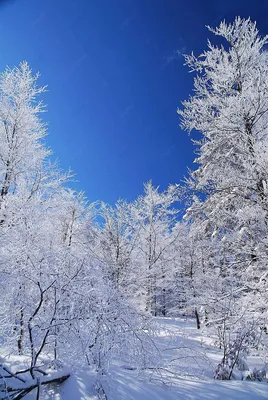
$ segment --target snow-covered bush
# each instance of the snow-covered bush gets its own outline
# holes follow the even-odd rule
[[[247,361],[247,356],[249,352],[259,341],[259,336],[256,332],[258,331],[256,322],[249,323],[245,324],[241,320],[240,326],[237,328],[235,334],[233,329],[225,334],[225,342],[223,348],[224,353],[223,358],[221,362],[217,367],[214,375],[215,379],[225,380],[236,379],[243,379],[248,372],[249,368]]]

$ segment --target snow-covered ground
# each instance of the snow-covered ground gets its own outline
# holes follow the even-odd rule
[[[252,400],[268,399],[268,383],[244,381],[213,381],[213,371],[221,358],[221,352],[213,346],[213,341],[203,332],[197,331],[192,320],[160,318],[156,321],[159,327],[156,339],[156,345],[162,355],[158,370],[149,369],[145,371],[139,372],[130,366],[117,361],[113,363],[108,376],[102,379],[102,385],[109,400],[211,400],[223,399]],[[59,386],[55,385],[43,390],[41,399],[48,400],[99,400],[95,387],[96,377],[86,369],[74,369],[71,377]],[[250,367],[259,367],[263,365],[261,359],[255,355],[248,359]],[[31,400],[35,399],[35,394],[31,393],[25,399]]]

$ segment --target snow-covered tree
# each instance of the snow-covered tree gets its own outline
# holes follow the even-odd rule
[[[16,193],[22,186],[26,186],[30,194],[35,190],[39,182],[39,174],[44,158],[51,152],[43,145],[42,140],[46,134],[45,125],[39,118],[39,114],[43,111],[43,103],[37,100],[37,96],[45,91],[45,87],[38,87],[36,82],[38,78],[38,74],[34,76],[28,64],[24,61],[20,66],[13,69],[7,68],[5,72],[0,75],[0,118],[1,122],[0,129],[1,146],[0,151],[1,174],[0,178],[1,186],[1,208],[3,208],[4,197],[11,193]]]
[[[244,313],[243,321],[247,318],[259,319],[261,328],[267,319],[267,213],[268,209],[267,184],[268,160],[267,156],[268,144],[268,54],[265,50],[268,38],[260,36],[255,24],[249,19],[245,20],[238,17],[232,24],[222,23],[215,29],[208,27],[210,31],[225,40],[221,46],[215,46],[208,42],[208,49],[198,57],[191,55],[186,57],[186,63],[196,75],[194,81],[194,93],[179,112],[182,117],[182,127],[189,131],[194,130],[201,132],[202,138],[194,143],[198,146],[197,169],[191,173],[188,184],[195,194],[195,199],[187,212],[188,219],[198,226],[199,233],[213,242],[210,254],[205,255],[211,262],[206,267],[206,272],[213,271],[217,288],[210,302],[218,315],[212,312],[209,318],[216,319],[218,324],[227,318],[230,322],[236,312]]]
[[[115,287],[123,293],[127,290],[126,286],[130,284],[132,253],[136,243],[136,237],[130,218],[130,211],[131,205],[124,201],[120,200],[116,202],[115,207],[101,202],[98,208],[98,214],[101,219],[101,224],[100,229],[97,230],[97,248],[99,247],[98,257],[108,269],[106,272]]]
[[[1,355],[17,352],[24,355],[28,361],[27,371],[31,379],[28,384],[24,380],[24,388],[20,392],[10,385],[9,392],[21,398],[37,385],[38,378],[46,375],[47,366],[56,368],[63,363],[67,365],[88,363],[102,373],[106,372],[110,359],[116,354],[121,357],[123,347],[133,363],[145,362],[146,356],[144,349],[150,347],[148,337],[150,329],[145,318],[141,315],[120,295],[118,290],[125,278],[129,255],[127,230],[123,227],[122,208],[118,206],[118,219],[108,217],[112,215],[107,206],[108,241],[109,251],[99,256],[101,237],[106,237],[92,224],[95,214],[94,205],[88,205],[84,195],[68,188],[66,183],[71,174],[63,174],[46,158],[50,153],[43,140],[47,130],[39,115],[44,107],[36,98],[46,90],[37,86],[37,76],[33,76],[27,63],[22,63],[18,68],[8,69],[0,76],[0,236],[0,297]],[[110,233],[115,233],[114,237],[120,242],[118,249],[110,238]],[[54,378],[60,382],[70,376],[63,373]]]
[[[145,193],[136,200],[132,205],[131,210],[131,217],[135,233],[137,235],[135,252],[136,252],[135,258],[137,266],[136,271],[137,280],[137,293],[140,299],[144,302],[143,307],[153,315],[166,315],[168,304],[168,288],[170,280],[174,277],[171,265],[174,255],[170,254],[171,246],[177,238],[172,229],[175,224],[179,211],[174,205],[180,200],[180,187],[176,185],[170,185],[166,191],[160,192],[158,187],[154,187],[150,181],[144,185]]]

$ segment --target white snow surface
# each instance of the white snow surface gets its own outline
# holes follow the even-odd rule
[[[219,399],[228,400],[255,400],[268,399],[268,383],[262,382],[240,381],[214,381],[213,376],[213,371],[221,359],[221,351],[214,346],[212,340],[207,336],[205,331],[198,331],[193,321],[176,318],[157,318],[157,323],[159,327],[156,343],[161,353],[161,362],[157,371],[150,369],[143,371],[139,371],[117,360],[112,363],[108,376],[101,378],[101,384],[105,391],[108,400],[215,400]],[[43,388],[41,398],[45,400],[100,400],[96,390],[96,376],[86,368],[80,369],[74,367],[70,377],[63,383],[59,385],[53,385],[49,388]],[[248,358],[249,367],[263,367],[263,360],[256,354]],[[37,395],[33,392],[24,398],[34,400]]]

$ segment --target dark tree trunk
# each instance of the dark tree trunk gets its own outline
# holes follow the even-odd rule
[[[197,329],[200,329],[201,326],[200,321],[199,315],[196,307],[195,309],[195,315],[196,321]]]
[[[24,316],[23,312],[23,308],[21,306],[20,313],[20,325],[19,336],[17,344],[18,344],[18,352],[21,356],[22,352],[22,345],[24,333],[24,319],[23,321]]]

